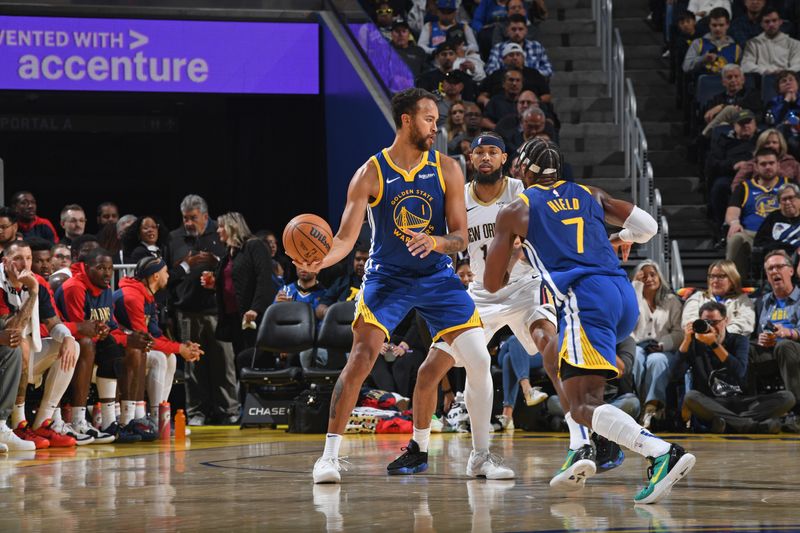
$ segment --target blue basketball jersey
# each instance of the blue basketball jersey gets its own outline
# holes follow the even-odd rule
[[[525,190],[520,196],[529,206],[529,220],[526,245],[529,257],[558,292],[560,300],[575,280],[590,274],[617,275],[626,276],[609,241],[604,222],[604,210],[586,187],[572,182],[559,181],[550,187],[535,185]]]
[[[440,153],[433,149],[425,153],[417,166],[408,172],[396,165],[385,149],[370,159],[377,169],[380,186],[378,196],[369,203],[368,217],[372,232],[372,241],[369,260],[366,267],[367,273],[375,269],[387,267],[393,270],[416,274],[428,274],[451,264],[450,258],[434,251],[423,259],[411,255],[405,244],[412,238],[404,233],[403,228],[417,233],[422,232],[432,235],[443,235],[447,233],[445,218],[445,183],[440,161]]]
[[[789,182],[788,177],[781,177],[773,187],[768,189],[760,185],[752,178],[747,180],[742,183],[744,190],[744,199],[741,205],[741,215],[740,215],[742,226],[749,231],[757,231],[765,219],[770,213],[779,209],[778,192],[782,186]]]

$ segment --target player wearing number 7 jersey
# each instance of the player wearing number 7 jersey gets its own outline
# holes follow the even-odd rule
[[[651,216],[628,202],[616,199],[602,190],[560,180],[562,158],[558,147],[549,141],[535,140],[523,146],[520,161],[527,182],[532,184],[518,199],[500,210],[495,225],[495,237],[488,251],[484,281],[487,290],[494,293],[502,288],[507,278],[506,268],[517,236],[524,236],[534,267],[539,267],[559,306],[559,336],[548,343],[544,355],[545,360],[558,357],[560,385],[567,403],[564,407],[578,423],[591,428],[600,435],[648,458],[651,463],[649,484],[634,497],[635,503],[654,503],[667,496],[675,483],[687,474],[696,459],[680,447],[657,438],[639,425],[634,419],[614,406],[602,403],[605,381],[618,375],[615,345],[630,334],[638,317],[638,306],[633,289],[618,261],[615,248],[622,248],[624,258],[632,242],[645,243],[657,233],[657,224]],[[578,482],[596,473],[594,464],[587,464],[585,469],[575,469],[572,474]],[[607,237],[605,222],[624,228],[619,232]],[[569,454],[565,466],[569,466],[576,454]]]

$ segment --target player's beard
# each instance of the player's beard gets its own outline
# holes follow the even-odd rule
[[[488,174],[480,172],[479,170],[476,170],[473,175],[473,179],[478,183],[486,185],[494,184],[502,178],[502,166],[494,171]]]
[[[421,131],[414,125],[411,132],[411,142],[416,148],[422,152],[426,152],[431,149],[432,144],[429,144],[429,139],[427,136],[423,135]]]

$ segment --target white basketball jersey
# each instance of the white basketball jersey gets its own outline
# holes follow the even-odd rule
[[[503,177],[503,188],[499,196],[489,203],[485,203],[478,199],[474,191],[474,182],[468,183],[465,187],[465,195],[468,224],[468,252],[470,259],[470,267],[475,276],[470,285],[470,292],[490,298],[490,294],[483,289],[483,280],[486,256],[490,244],[494,236],[494,228],[497,215],[501,208],[517,199],[519,194],[523,192],[524,186],[520,180],[508,177]],[[530,279],[538,276],[538,272],[526,261],[521,260],[516,262],[511,272],[508,285],[524,278]]]

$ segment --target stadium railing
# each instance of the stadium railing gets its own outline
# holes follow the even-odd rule
[[[613,11],[612,0],[593,0],[592,5],[593,15],[596,25],[596,41],[601,53],[601,62],[603,69],[607,74],[607,94],[612,99],[614,122],[619,128],[620,144],[624,160],[624,177],[630,180],[631,194],[632,200],[641,208],[651,214],[658,223],[660,232],[642,248],[645,255],[657,263],[666,277],[673,282],[673,288],[681,287],[683,282],[683,272],[677,243],[669,240],[669,230],[666,218],[663,214],[660,191],[655,188],[652,165],[648,160],[648,148],[646,136],[637,112],[637,101],[632,81],[625,77],[625,54],[619,29],[613,27]],[[675,284],[679,279],[681,284]]]

